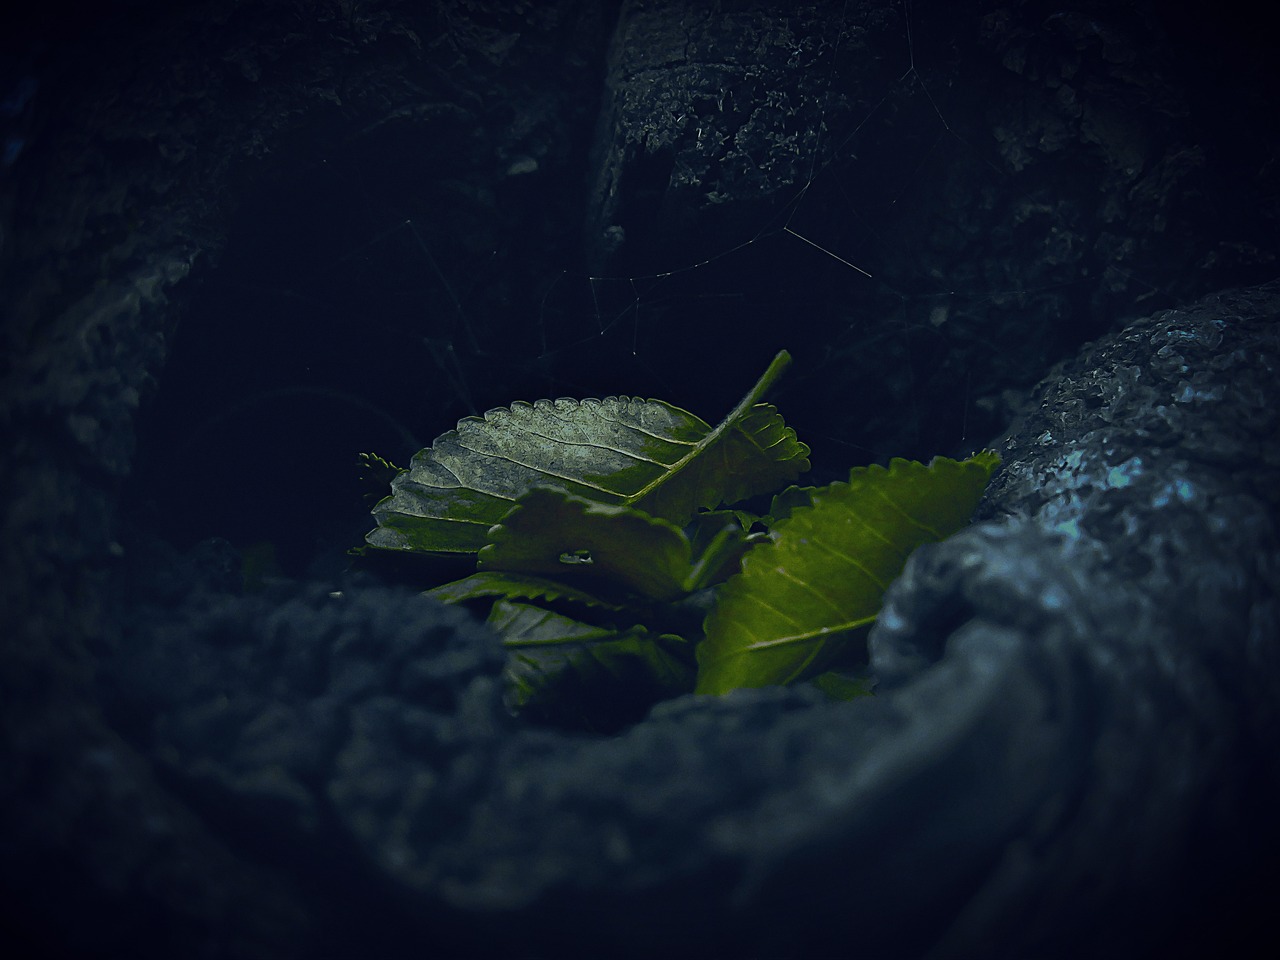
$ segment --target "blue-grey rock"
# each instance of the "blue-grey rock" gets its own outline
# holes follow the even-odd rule
[[[3,337],[0,482],[0,884],[17,951],[32,955],[235,956],[1127,956],[1240,951],[1275,898],[1277,849],[1276,285],[1233,290],[1105,335],[1046,379],[1001,447],[1005,458],[978,527],[918,555],[894,589],[870,650],[883,687],[875,699],[832,705],[803,689],[672,700],[617,736],[572,735],[514,723],[501,708],[495,640],[470,620],[402,591],[364,583],[243,583],[242,554],[214,540],[182,557],[145,550],[132,522],[183,544],[214,533],[243,545],[273,539],[295,572],[350,545],[327,528],[362,510],[347,482],[348,443],[404,442],[403,416],[435,424],[522,383],[712,393],[749,352],[809,348],[818,370],[785,400],[840,452],[930,453],[962,436],[983,440],[1046,365],[1126,317],[1275,274],[1276,170],[1263,46],[1201,17],[1182,19],[1180,47],[1162,42],[1169,4],[1096,2],[1049,14],[1041,3],[806,6],[783,17],[755,0],[709,17],[672,3],[278,3],[248,18],[231,3],[133,3],[50,19],[30,54],[1,69],[0,272]],[[595,261],[614,277],[574,277],[564,264]]]
[[[299,863],[330,863],[336,850],[355,851],[352,884],[379,883],[399,905],[383,928],[411,933],[415,914],[433,918],[434,933],[474,956],[492,949],[550,955],[828,956],[852,943],[879,956],[1109,956],[1159,942],[1167,909],[1224,880],[1276,837],[1261,812],[1276,796],[1280,655],[1277,651],[1276,412],[1264,403],[1279,354],[1280,284],[1219,295],[1138,321],[1089,347],[1047,378],[1002,446],[1005,462],[976,526],[913,555],[870,636],[871,663],[882,684],[875,698],[832,704],[811,689],[771,689],[671,700],[616,737],[570,734],[516,724],[504,713],[497,681],[501,650],[483,628],[412,594],[358,585],[336,598],[315,587],[293,596],[216,597],[189,608],[131,656],[153,665],[174,658],[152,696],[152,749],[197,808],[271,832]]]

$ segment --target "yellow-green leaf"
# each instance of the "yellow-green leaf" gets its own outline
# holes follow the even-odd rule
[[[735,688],[789,683],[815,675],[876,619],[886,587],[897,577],[911,552],[921,544],[944,539],[967,524],[1000,458],[986,450],[962,462],[938,457],[929,465],[894,458],[889,465],[854,468],[847,483],[836,483],[808,492],[811,506],[797,505],[775,526],[773,540],[746,553],[740,573],[726,581],[705,624],[706,640],[698,647],[697,693],[719,694]]]
[[[691,691],[693,683],[692,658],[684,641],[676,635],[651,633],[642,626],[615,627],[585,623],[540,607],[498,600],[487,622],[499,633],[510,655],[504,673],[507,705],[512,712],[542,720],[598,728],[614,728],[636,720],[657,700]]]

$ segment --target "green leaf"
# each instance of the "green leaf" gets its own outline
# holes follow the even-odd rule
[[[593,582],[607,581],[656,600],[673,600],[686,593],[692,570],[690,541],[675,525],[626,506],[603,505],[553,488],[537,487],[522,495],[505,519],[490,531],[490,542],[478,552],[478,566],[483,570],[547,574],[563,579]]]
[[[923,543],[942,540],[967,524],[999,459],[996,454],[984,451],[962,462],[938,457],[929,466],[894,458],[887,469],[876,465],[852,470],[849,481],[811,491],[812,506],[797,505],[773,530],[773,541],[757,547],[744,557],[742,572],[725,583],[705,624],[706,640],[698,647],[697,693],[718,694],[737,688],[790,683],[818,673],[877,617],[885,589],[900,572],[910,552]]]
[[[717,584],[738,572],[742,558],[751,547],[764,539],[764,534],[748,534],[740,520],[729,511],[699,513],[685,531],[690,538],[694,558],[693,569],[685,585],[690,593]]]
[[[812,506],[812,494],[820,488],[809,486],[802,487],[797,485],[791,485],[773,497],[768,514],[764,521],[768,526],[772,526],[789,516],[795,508]]]
[[[448,603],[457,603],[471,600],[496,598],[556,601],[563,600],[588,606],[618,611],[620,606],[573,587],[552,579],[517,573],[498,571],[483,571],[426,591],[424,595]]]
[[[827,671],[814,678],[813,684],[832,700],[847,701],[873,695],[874,679],[866,676],[853,676],[837,671]]]
[[[358,457],[360,470],[358,479],[366,491],[363,496],[366,501],[374,502],[382,498],[388,486],[404,469],[374,453],[360,453]]]
[[[758,385],[719,426],[708,434],[686,460],[664,477],[657,478],[633,504],[653,514],[683,525],[700,508],[712,509],[723,504],[732,504],[788,483],[809,467],[809,448],[798,440],[793,429],[787,426],[774,406],[754,401],[777,374],[770,375],[780,361],[776,361]],[[789,356],[784,352],[778,355],[789,363]]]
[[[718,510],[701,510],[694,514],[685,525],[685,530],[694,546],[696,555],[699,551],[699,545],[703,540],[717,535],[726,524],[734,523],[744,531],[750,531],[754,525],[763,519],[757,515],[741,509],[720,509]]]
[[[678,636],[653,634],[640,625],[626,628],[593,625],[529,605],[498,601],[488,619],[511,654],[504,672],[507,705],[512,712],[551,722],[570,722],[595,728],[615,728],[640,718],[655,701],[692,690],[694,671],[686,643]]]
[[[392,493],[373,508],[378,526],[365,537],[368,545],[379,549],[439,553],[475,553],[486,544],[489,529],[503,518],[518,498],[535,486],[550,486],[605,504],[636,507],[682,526],[698,508],[728,504],[787,483],[808,467],[808,450],[772,407],[758,402],[790,362],[784,350],[723,423],[713,429],[700,418],[662,401],[615,397],[598,400],[542,400],[488,411],[482,418],[467,418],[414,456],[409,468],[391,481]]]

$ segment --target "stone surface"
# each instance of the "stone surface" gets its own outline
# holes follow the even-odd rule
[[[913,556],[870,637],[871,664],[883,684],[874,700],[832,705],[810,690],[767,690],[671,701],[619,736],[602,738],[521,727],[503,714],[496,678],[501,655],[487,633],[413,596],[359,585],[335,599],[317,586],[282,595],[205,597],[158,616],[107,661],[122,715],[140,718],[139,741],[205,816],[270,836],[291,861],[330,871],[337,851],[357,849],[359,866],[463,945],[618,956],[705,950],[721,955],[828,956],[852,927],[864,948],[901,954],[1021,956],[1133,951],[1158,936],[1169,905],[1210,889],[1275,844],[1264,807],[1280,782],[1277,637],[1276,410],[1265,402],[1280,354],[1280,285],[1230,292],[1140,321],[1091,346],[1048,378],[1003,446],[1006,461],[984,509],[992,518]],[[676,919],[637,927],[636,916]]]
[[[1097,3],[1075,15],[1024,2],[972,15],[915,5],[912,41],[865,49],[916,66],[871,114],[850,107],[830,190],[789,226],[833,249],[873,252],[877,310],[863,309],[847,266],[825,275],[790,249],[756,244],[761,196],[786,203],[800,170],[786,156],[786,107],[797,107],[796,143],[823,143],[813,123],[845,116],[839,83],[878,75],[853,37],[824,31],[816,7],[785,23],[744,2],[719,37],[692,7],[688,24],[707,71],[654,72],[664,98],[627,93],[636,62],[657,70],[673,34],[662,5],[623,4],[612,54],[598,8],[569,5],[275,3],[253,18],[232,4],[135,4],[50,26],[1,78],[0,285],[4,314],[0,695],[0,878],[17,941],[32,955],[284,956],[449,954],[817,956],[851,952],[991,956],[1167,955],[1243,943],[1276,886],[1249,871],[1275,867],[1276,726],[1276,285],[1239,287],[1274,272],[1274,111],[1237,45],[1198,28],[1172,61],[1151,41],[1149,6]],[[796,689],[672,701],[617,737],[570,736],[514,724],[499,708],[492,637],[400,589],[330,576],[241,587],[242,552],[179,529],[173,517],[246,475],[250,494],[222,517],[283,510],[271,459],[197,436],[205,457],[237,468],[201,489],[162,472],[131,476],[138,406],[170,403],[175,432],[232,404],[237,390],[286,391],[302,344],[341,361],[298,408],[242,406],[239,421],[270,425],[271,451],[298,435],[334,439],[333,400],[394,297],[361,311],[389,274],[356,270],[341,312],[198,312],[218,286],[212,262],[281,264],[273,291],[376,258],[314,256],[322,270],[286,276],[287,233],[271,232],[282,210],[322,239],[378,236],[365,217],[388,194],[419,223],[416,269],[437,268],[386,338],[382,355],[432,377],[341,401],[386,429],[385,407],[453,415],[461,387],[509,393],[534,352],[548,380],[640,374],[712,393],[728,355],[694,346],[726,329],[797,338],[822,362],[786,401],[826,411],[839,395],[860,423],[811,418],[811,433],[847,451],[901,453],[933,436],[973,445],[1018,412],[981,524],[913,561],[871,639],[881,695],[841,706]],[[576,301],[557,301],[566,249],[603,206],[583,185],[652,173],[626,145],[647,128],[685,165],[671,197],[726,193],[763,137],[783,152],[743,207],[749,245],[728,260],[700,240],[696,256],[738,273],[701,288],[670,277],[583,281]],[[736,151],[718,167],[687,121],[645,107],[696,102]],[[751,109],[724,119],[702,95],[708,75],[748,97],[754,67],[772,72]],[[342,530],[294,547],[293,573],[348,546]],[[671,206],[669,222],[700,238],[736,221],[727,204],[705,221]],[[784,39],[832,82],[785,85]],[[479,332],[513,350],[500,378],[465,341]],[[566,324],[573,349],[536,353],[546,318]],[[642,317],[673,343],[632,360]],[[409,334],[453,351],[451,365],[408,350]],[[1023,387],[1111,325],[1027,398]],[[628,319],[597,330],[605,292]],[[345,487],[300,514],[312,518],[353,495]],[[1170,70],[1203,59],[1216,82]],[[592,157],[588,120],[606,102]],[[361,187],[329,207],[331,186]],[[311,440],[285,462],[310,464]]]
[[[1275,275],[1275,204],[1248,202],[1255,228],[1222,215],[1240,205],[1224,195],[1244,182],[1213,171],[1239,163],[1251,191],[1271,178],[1273,147],[1229,147],[1217,124],[1264,92],[1264,85],[1219,88],[1198,72],[1189,84],[1179,70],[1213,57],[1204,32],[1174,51],[1161,40],[1170,5],[1088,2],[1065,10],[1043,3],[931,4],[904,12],[881,3],[793,4],[778,18],[768,0],[729,5],[639,0],[622,4],[607,66],[599,135],[592,155],[587,244],[593,274],[643,277],[662,293],[644,306],[651,323],[680,330],[683,350],[664,360],[676,383],[705,377],[705,356],[746,366],[753,350],[792,349],[804,369],[800,344],[822,346],[810,356],[825,372],[787,405],[792,421],[853,443],[831,467],[838,473],[847,457],[965,455],[957,438],[987,436],[1004,428],[1003,390],[1024,390],[1045,367],[1116,323],[1230,285],[1267,281]],[[702,294],[701,280],[729,271],[737,297],[708,297],[695,321],[682,315],[680,293]]]

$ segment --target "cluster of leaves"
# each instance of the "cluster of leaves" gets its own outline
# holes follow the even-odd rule
[[[506,669],[508,705],[516,712],[549,721],[605,727],[635,719],[658,699],[692,691],[705,694],[813,679],[835,697],[868,692],[864,635],[878,613],[884,592],[917,545],[943,539],[966,524],[999,460],[985,451],[963,461],[938,458],[928,465],[904,460],[852,470],[848,481],[815,488],[789,485],[809,467],[808,448],[763,397],[791,360],[784,351],[718,427],[665,402],[624,397],[520,403],[463,420],[400,470],[375,457],[369,462],[390,474],[392,492],[372,509],[378,526],[366,536],[367,550],[475,556],[478,572],[427,592],[445,602],[483,605],[510,654]],[[763,515],[748,513],[739,504],[780,489]]]

